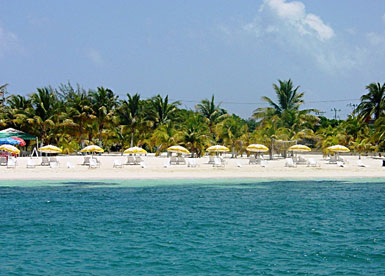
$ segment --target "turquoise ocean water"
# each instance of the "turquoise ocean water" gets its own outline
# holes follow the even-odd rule
[[[22,181],[0,182],[0,275],[385,275],[385,179],[334,181],[330,180],[306,181],[281,181],[245,180],[204,180],[80,181]]]

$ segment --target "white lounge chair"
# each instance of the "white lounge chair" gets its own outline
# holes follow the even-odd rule
[[[215,156],[211,155],[209,155],[209,159],[208,164],[214,164],[214,160]]]
[[[99,166],[97,160],[93,158],[90,158],[89,161],[89,168],[98,168]]]
[[[267,160],[261,160],[261,167],[267,167],[268,165],[268,164]]]
[[[307,162],[307,166],[310,167],[320,167],[320,163],[316,161],[312,158],[309,158]]]
[[[294,162],[292,158],[286,158],[285,161],[285,167],[296,167],[296,163]]]
[[[73,169],[74,167],[74,165],[70,162],[66,162],[66,167],[69,169]]]
[[[168,160],[168,161],[164,163],[163,167],[165,168],[169,168],[170,166],[170,160]]]
[[[191,158],[193,159],[187,159],[187,166],[190,167],[197,167],[198,165],[195,158]]]
[[[126,163],[123,165],[135,165],[136,164],[135,160],[133,156],[127,156]]]
[[[90,157],[89,156],[85,156],[84,159],[82,166],[83,165],[89,166],[90,164]]]
[[[7,163],[7,168],[16,168],[16,159],[13,157],[9,157]]]
[[[257,164],[257,160],[255,156],[256,155],[250,155],[249,160],[249,164]]]
[[[0,158],[0,166],[7,166],[7,157],[3,156],[1,157]]]
[[[42,161],[40,165],[43,166],[49,166],[50,165],[49,158],[47,157],[42,157]]]
[[[185,158],[181,156],[178,156],[177,159],[177,164],[181,165],[185,165],[186,163]]]
[[[56,157],[52,157],[50,158],[49,159],[50,164],[52,162],[56,162],[58,166],[60,163]]]
[[[344,162],[340,161],[338,161],[336,162],[338,167],[345,167],[346,166]]]
[[[237,167],[241,168],[242,166],[242,164],[238,161],[237,160],[236,165]]]
[[[224,167],[225,165],[225,163],[221,161],[221,159],[217,157],[216,158],[215,156],[214,161],[213,167]]]
[[[135,163],[136,165],[140,165],[141,163],[142,161],[143,163],[143,159],[139,156],[135,157]]]
[[[170,159],[170,165],[176,164],[174,165],[178,164],[178,161],[176,156],[171,156]]]
[[[141,161],[139,165],[143,168],[146,168],[147,167],[144,161],[142,161],[142,163]]]
[[[113,162],[113,168],[123,168],[123,165],[120,160],[115,159]]]
[[[357,160],[357,166],[360,167],[369,167],[369,166],[363,163],[362,160]]]
[[[26,167],[29,168],[35,168],[36,164],[35,166],[35,163],[33,159],[29,159],[28,158]]]

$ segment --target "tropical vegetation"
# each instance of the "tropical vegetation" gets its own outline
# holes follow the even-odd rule
[[[346,120],[332,120],[319,115],[318,109],[303,109],[305,93],[290,80],[279,80],[273,87],[274,97],[263,95],[262,100],[266,103],[266,107],[257,108],[247,120],[234,114],[230,114],[216,102],[214,95],[199,102],[193,110],[182,108],[180,101],[170,101],[168,95],[164,96],[159,94],[147,99],[142,99],[139,93],[132,94],[128,93],[121,98],[110,89],[102,87],[87,90],[78,85],[74,87],[69,83],[63,84],[56,88],[50,86],[38,88],[28,96],[6,93],[7,84],[0,85],[0,128],[12,127],[37,136],[41,144],[55,144],[62,148],[64,153],[73,153],[90,144],[98,144],[108,151],[122,151],[129,146],[141,146],[150,152],[159,154],[172,145],[179,144],[190,150],[194,156],[202,156],[209,145],[220,144],[229,147],[233,156],[246,153],[246,146],[253,143],[265,144],[276,151],[285,152],[287,145],[282,141],[295,141],[323,151],[329,146],[336,144],[343,144],[360,155],[372,151],[385,151],[385,84],[371,83],[366,87],[367,93],[362,95],[360,103]],[[28,144],[32,148],[35,142]]]

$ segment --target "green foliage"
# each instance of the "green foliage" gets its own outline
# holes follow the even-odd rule
[[[359,154],[374,151],[385,150],[384,84],[374,83],[367,85],[368,94],[362,96],[362,102],[347,120],[334,120],[313,115],[314,109],[301,109],[304,99],[304,93],[299,91],[299,86],[295,87],[290,79],[285,81],[278,80],[278,84],[273,85],[276,101],[266,96],[262,98],[269,106],[256,109],[251,119],[245,120],[235,115],[230,115],[215,102],[214,94],[210,99],[203,99],[194,110],[179,108],[180,102],[170,102],[168,96],[157,95],[149,99],[141,99],[140,94],[127,94],[126,98],[121,100],[111,89],[99,87],[95,90],[85,90],[78,85],[74,87],[69,83],[60,85],[57,89],[50,87],[39,88],[29,96],[9,95],[3,98],[0,115],[0,126],[16,128],[38,136],[40,141],[45,144],[52,143],[62,147],[65,153],[76,152],[85,145],[98,143],[106,149],[122,150],[130,146],[143,146],[149,151],[158,154],[170,146],[178,144],[185,146],[196,156],[202,156],[209,145],[222,144],[232,149],[233,156],[244,153],[247,145],[254,143],[261,143],[270,147],[272,140],[296,140],[312,147],[324,150],[329,146],[337,144],[346,145]],[[375,119],[371,124],[366,123],[369,116]],[[0,86],[0,91],[5,92],[5,86]]]

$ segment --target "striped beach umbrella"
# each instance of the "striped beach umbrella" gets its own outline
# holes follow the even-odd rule
[[[127,154],[146,154],[147,152],[146,150],[140,147],[131,147],[127,149],[122,153]]]
[[[211,152],[228,152],[230,151],[229,148],[226,147],[222,145],[216,145],[212,146],[206,149],[206,151]]]
[[[91,145],[89,146],[88,146],[82,149],[80,152],[85,152],[87,153],[92,152],[96,152],[101,153],[105,151],[100,147],[96,145]]]
[[[181,146],[177,145],[173,146],[172,146],[167,149],[168,152],[182,153],[186,154],[190,154],[189,150],[188,150],[185,148]]]
[[[252,144],[248,146],[247,146],[246,150],[252,152],[266,152],[270,149],[264,145],[260,144]]]
[[[295,144],[297,145],[294,145],[288,148],[288,151],[301,152],[311,151],[311,147],[310,149],[308,146],[300,144]]]
[[[0,146],[0,150],[6,151],[14,154],[19,154],[20,152],[20,150],[13,146],[8,144],[5,144]]]
[[[62,151],[61,149],[55,146],[51,145],[46,145],[48,146],[44,146],[38,149],[39,152],[48,153],[61,153]]]
[[[10,137],[5,137],[7,138],[0,138],[0,143],[1,145],[5,144],[10,145],[20,145],[20,141],[17,140]]]
[[[331,146],[326,149],[333,152],[350,152],[350,151],[347,147],[340,145],[333,145],[335,146]]]

